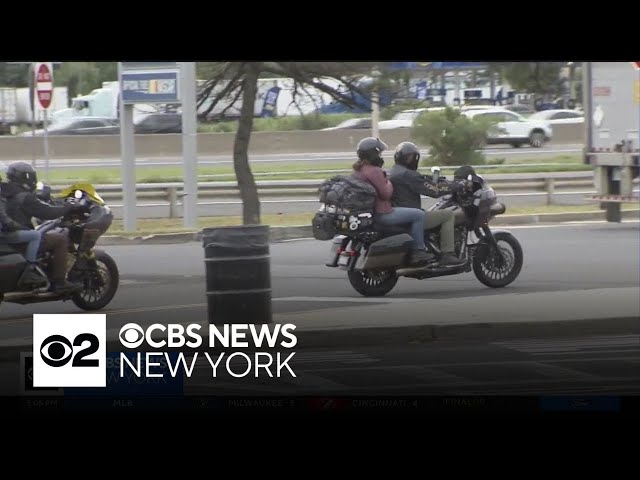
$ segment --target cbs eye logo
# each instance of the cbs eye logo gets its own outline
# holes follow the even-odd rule
[[[60,335],[52,335],[43,340],[40,352],[42,360],[48,365],[52,367],[61,367],[67,364],[73,356],[72,367],[95,367],[99,366],[99,359],[86,359],[85,357],[89,356],[98,351],[99,345],[99,340],[97,336],[88,333],[84,333],[75,337],[73,344],[65,337]],[[89,345],[74,354],[73,346],[81,347],[88,341]]]
[[[76,314],[70,315],[60,314],[48,315],[34,314],[33,331],[33,387],[106,387],[106,314]]]
[[[123,326],[120,330],[119,337],[122,345],[128,348],[136,348],[140,346],[145,339],[145,334],[143,329],[138,325],[134,323],[130,323]]]

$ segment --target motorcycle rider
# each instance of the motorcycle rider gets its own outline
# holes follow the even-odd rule
[[[420,156],[420,152],[417,146],[411,142],[402,142],[395,149],[394,156],[395,164],[390,171],[390,180],[394,187],[393,191],[392,204],[397,207],[403,207],[421,209],[421,195],[437,198],[451,193],[461,187],[454,183],[444,182],[434,183],[431,178],[421,174],[417,171]],[[440,242],[441,256],[438,263],[443,266],[459,266],[466,263],[455,255],[454,238],[454,231],[455,217],[453,212],[443,210],[424,212],[425,222],[425,229],[431,229],[440,225]]]
[[[9,165],[6,174],[7,182],[0,182],[1,195],[7,200],[7,213],[22,227],[28,230],[34,230],[33,223],[33,218],[44,220],[55,219],[67,215],[79,207],[69,204],[58,206],[53,206],[41,201],[35,193],[37,182],[37,174],[35,170],[30,164],[23,162],[16,162]],[[77,286],[66,279],[66,256],[68,251],[69,241],[65,234],[53,231],[48,231],[42,237],[40,248],[41,252],[52,251],[52,281],[51,290],[56,293],[77,288]]]
[[[357,152],[358,160],[353,166],[355,176],[369,182],[375,188],[377,195],[375,206],[375,221],[383,225],[403,225],[410,224],[410,234],[415,241],[414,250],[410,258],[411,263],[415,264],[429,261],[432,257],[426,252],[424,241],[424,214],[422,210],[403,207],[393,207],[390,201],[393,193],[393,186],[387,177],[387,173],[382,168],[384,161],[381,154],[389,147],[378,138],[368,137],[361,140],[357,146]]]
[[[27,243],[24,256],[28,263],[27,268],[21,281],[27,284],[35,283],[42,280],[42,276],[37,270],[37,255],[41,241],[41,233],[36,230],[30,230],[17,222],[10,217],[7,212],[7,204],[5,199],[0,194],[0,240],[10,244],[18,244]]]

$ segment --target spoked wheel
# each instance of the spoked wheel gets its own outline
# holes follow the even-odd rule
[[[485,246],[487,254],[483,255],[475,255],[473,262],[473,269],[474,273],[480,282],[487,286],[494,288],[499,288],[507,286],[515,280],[520,273],[523,263],[523,252],[520,244],[514,236],[505,232],[498,232],[494,234],[500,254],[496,251],[495,247],[488,245]]]
[[[119,272],[115,262],[107,253],[100,251],[95,251],[95,261],[98,268],[85,271],[80,279],[84,285],[83,289],[73,295],[72,300],[79,308],[90,311],[104,308],[114,297],[119,285]]]
[[[370,271],[354,270],[348,272],[348,277],[351,284],[356,291],[362,295],[372,297],[383,296],[390,292],[395,286],[398,280],[398,276],[392,270],[374,272]]]

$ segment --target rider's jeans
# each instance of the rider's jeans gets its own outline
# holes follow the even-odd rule
[[[375,218],[377,222],[383,225],[403,225],[410,224],[410,234],[414,240],[416,249],[424,250],[425,248],[424,238],[425,222],[425,214],[423,210],[419,209],[400,207],[394,207],[392,212],[383,214],[377,214]]]
[[[38,250],[41,242],[41,233],[36,230],[22,230],[18,231],[8,232],[2,234],[2,238],[8,243],[28,243],[25,254],[26,260],[32,263],[36,263]]]

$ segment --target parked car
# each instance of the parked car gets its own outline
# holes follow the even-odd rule
[[[513,104],[509,105],[504,105],[503,108],[521,115],[530,115],[534,113],[535,111],[532,106],[531,106],[524,104]]]
[[[134,122],[135,133],[138,134],[182,133],[182,117],[181,113],[152,113],[144,115],[140,115]]]
[[[518,147],[526,143],[534,147],[541,147],[552,138],[552,127],[546,121],[528,119],[513,112],[500,108],[494,108],[492,109],[463,111],[462,114],[474,120],[485,119],[495,122],[494,128],[490,129],[487,144],[509,144],[515,147]]]
[[[378,129],[383,130],[401,128],[411,128],[415,120],[425,111],[440,111],[445,110],[446,107],[432,107],[428,108],[423,108],[407,110],[398,113],[390,120],[382,121],[378,123]]]
[[[356,118],[348,119],[342,122],[335,126],[322,129],[324,131],[334,130],[341,129],[370,129],[372,125],[372,121],[370,117],[363,117],[361,118]]]
[[[118,119],[106,117],[71,117],[69,118],[64,118],[48,126],[47,134],[52,136],[67,135],[107,135],[118,134],[120,130]],[[35,136],[44,136],[44,129],[35,130]],[[32,136],[32,131],[25,131],[20,136]]]
[[[552,125],[557,124],[584,124],[584,112],[579,110],[561,109],[553,109],[551,110],[546,110],[535,113],[528,118],[528,119],[545,121]]]

